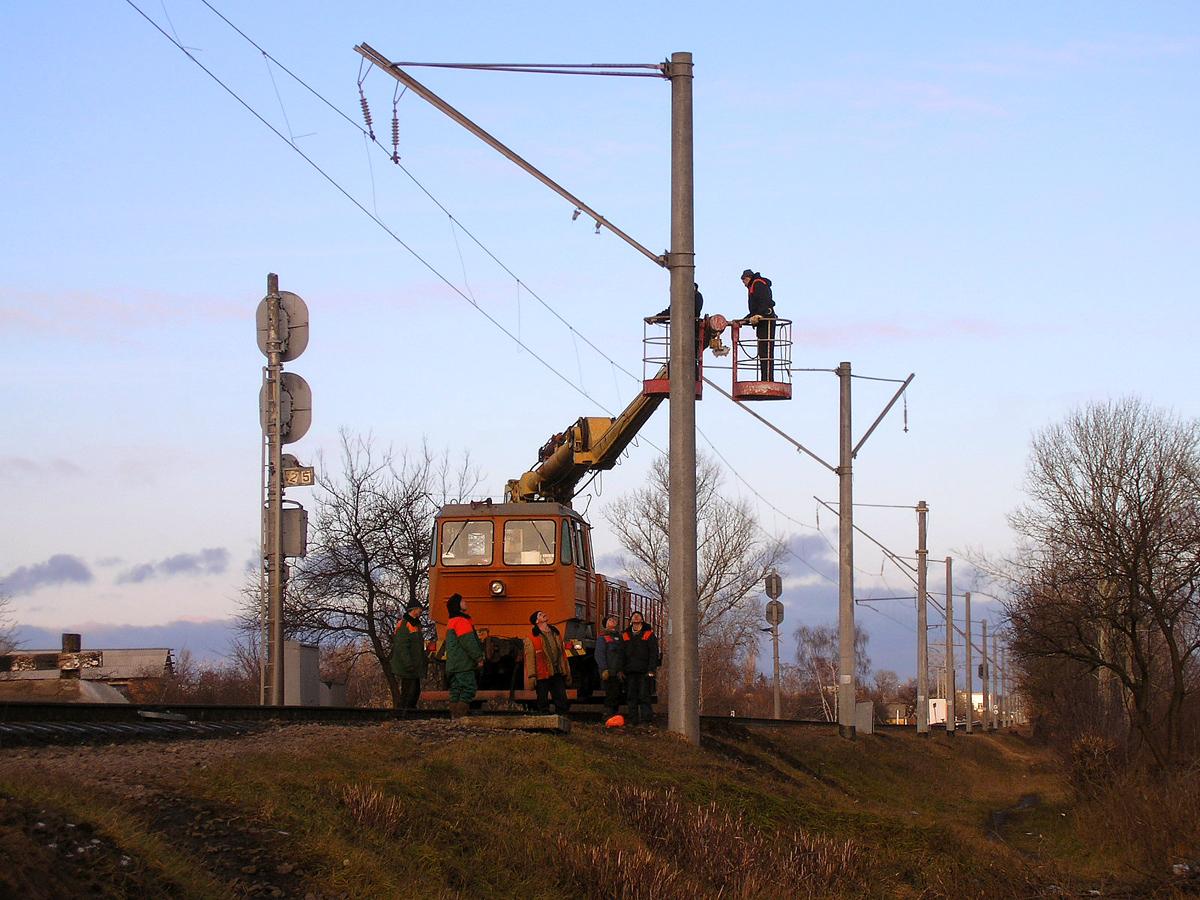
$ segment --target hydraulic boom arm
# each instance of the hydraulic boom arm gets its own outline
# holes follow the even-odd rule
[[[510,480],[506,486],[506,499],[510,502],[526,502],[545,500],[570,505],[579,482],[592,471],[613,469],[621,454],[666,397],[641,393],[615,418],[601,417],[582,417],[561,433],[553,436],[539,452],[539,464],[516,480]],[[666,378],[667,372],[665,365],[656,378]]]

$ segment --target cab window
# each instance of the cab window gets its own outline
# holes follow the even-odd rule
[[[446,522],[442,528],[442,540],[441,561],[443,565],[454,566],[491,565],[493,557],[493,523],[487,520],[482,521]]]
[[[503,560],[506,565],[546,565],[555,563],[555,522],[551,520],[510,520],[504,524],[504,545]]]
[[[562,523],[561,563],[565,565],[571,565],[574,561],[574,556],[572,552],[573,546],[573,542],[571,539],[571,521],[565,518]]]

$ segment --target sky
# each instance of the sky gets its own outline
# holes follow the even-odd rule
[[[0,583],[29,642],[44,643],[61,629],[220,654],[220,629],[257,554],[261,442],[255,403],[262,369],[252,321],[270,271],[309,305],[309,349],[289,366],[313,387],[313,428],[288,449],[307,463],[336,459],[339,429],[371,434],[379,447],[469,452],[493,497],[532,463],[543,441],[581,415],[618,411],[635,396],[642,367],[642,318],[667,304],[668,275],[539,184],[410,92],[395,101],[402,169],[390,162],[394,81],[363,68],[353,46],[366,42],[394,61],[656,63],[683,49],[694,54],[696,265],[707,312],[741,315],[747,302],[738,276],[747,266],[773,279],[778,314],[795,321],[794,399],[757,410],[827,460],[837,460],[838,362],[875,379],[916,377],[907,395],[861,449],[854,470],[857,524],[899,555],[914,553],[916,501],[928,501],[932,586],[943,579],[941,558],[956,558],[956,591],[972,588],[968,557],[1006,552],[1030,436],[1082,404],[1133,394],[1188,418],[1200,415],[1193,348],[1198,322],[1200,11],[1193,3],[944,5],[747,3],[431,4],[137,0],[106,1],[7,5],[0,13],[3,123],[0,237]],[[669,244],[670,84],[660,80],[487,73],[417,68],[413,75],[656,253]],[[837,499],[837,479],[710,389],[697,409],[700,447],[724,467],[726,496],[748,498],[767,532],[787,542],[784,629],[836,620],[836,519],[812,498]],[[618,553],[602,515],[611,498],[639,487],[668,430],[662,409],[624,462],[583,498],[603,560]],[[858,606],[876,668],[915,669],[914,603],[903,599]],[[858,597],[912,595],[904,575],[862,536],[854,549]],[[889,381],[854,380],[854,434],[864,433],[897,386]],[[379,144],[361,133],[360,77]],[[995,602],[978,593],[974,616],[998,619]]]

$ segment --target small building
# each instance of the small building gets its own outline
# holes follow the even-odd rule
[[[904,725],[911,724],[909,720],[909,708],[906,703],[899,701],[890,701],[885,704],[885,719],[888,724],[897,725]]]
[[[142,689],[157,685],[174,674],[174,660],[171,648],[147,648],[82,650],[80,634],[63,634],[62,647],[56,650],[48,649],[16,650],[0,655],[0,699],[66,702],[127,702]]]

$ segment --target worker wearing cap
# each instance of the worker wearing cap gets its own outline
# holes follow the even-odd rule
[[[406,606],[406,614],[397,623],[393,637],[390,668],[399,680],[399,709],[416,709],[421,691],[421,678],[425,671],[426,661],[423,630],[421,619],[424,608],[420,601],[413,600]]]
[[[750,269],[745,269],[740,277],[748,292],[748,311],[749,321],[756,329],[760,381],[773,381],[774,358],[775,313],[771,280]]]
[[[449,706],[451,718],[457,718],[467,715],[477,690],[476,669],[482,667],[484,660],[483,647],[467,609],[467,600],[455,592],[447,601],[448,618],[445,643],[446,674],[449,682]]]
[[[565,687],[571,683],[570,669],[561,635],[557,627],[550,623],[546,612],[539,610],[530,615],[531,631],[530,636],[524,639],[524,667],[526,686],[535,686],[538,712],[549,712],[549,699],[553,698],[555,712],[562,716],[568,712],[569,704]]]

